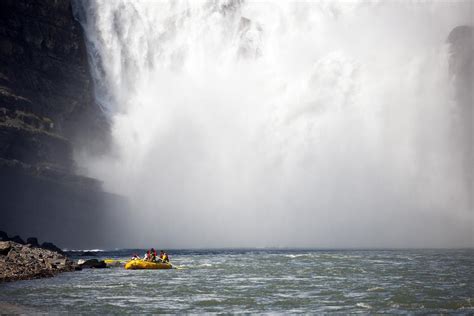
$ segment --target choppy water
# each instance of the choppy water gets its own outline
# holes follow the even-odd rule
[[[0,285],[0,302],[22,306],[29,311],[44,312],[118,313],[209,312],[377,312],[400,313],[425,312],[429,313],[440,312],[474,313],[474,250],[177,250],[170,251],[173,263],[184,268],[176,270],[152,270],[130,271],[120,268],[84,271],[63,274],[54,278],[16,282]],[[134,250],[99,253],[99,257],[127,258]]]

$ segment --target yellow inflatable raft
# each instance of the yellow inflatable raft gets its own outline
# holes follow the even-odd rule
[[[125,265],[125,269],[171,269],[174,267],[169,263],[163,263],[153,262],[142,260],[134,259],[136,260],[131,260],[126,263]]]

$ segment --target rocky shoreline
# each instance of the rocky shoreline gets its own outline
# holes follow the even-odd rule
[[[66,255],[91,257],[96,254],[85,251],[77,254],[73,252],[66,253],[54,244],[50,242],[39,243],[36,237],[28,237],[25,242],[21,237],[17,235],[10,237],[4,232],[0,230],[0,283],[20,280],[35,279],[47,277],[52,277],[60,273],[88,269],[107,268],[105,261],[96,259],[79,260],[75,262]]]
[[[30,244],[23,245],[19,243],[11,241],[0,241],[0,282],[7,282],[21,280],[34,279],[48,277],[52,277],[60,273],[74,271],[79,267],[72,261],[62,254],[51,250],[35,247]]]

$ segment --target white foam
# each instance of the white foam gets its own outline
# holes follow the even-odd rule
[[[382,287],[372,287],[374,288],[369,288],[367,291],[369,292],[373,292],[382,291],[385,289]]]
[[[107,250],[101,249],[72,249],[70,250],[66,248],[64,249],[63,250],[63,251],[68,252],[103,252]]]
[[[357,303],[356,306],[368,309],[371,309],[372,307],[372,306],[366,303],[360,302],[362,303]]]

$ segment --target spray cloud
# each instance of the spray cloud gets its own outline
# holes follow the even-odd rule
[[[77,160],[94,176],[103,180],[106,189],[127,196],[130,200],[138,228],[132,245],[144,246],[156,241],[168,247],[282,246],[321,247],[441,247],[473,245],[472,187],[467,186],[460,163],[462,150],[453,145],[456,101],[448,68],[450,53],[445,38],[456,25],[472,23],[472,5],[468,2],[316,2],[168,1],[98,1],[77,2],[76,10],[86,33],[98,100],[112,122],[113,150],[106,157],[92,158],[79,154]]]

